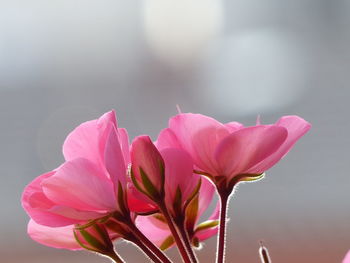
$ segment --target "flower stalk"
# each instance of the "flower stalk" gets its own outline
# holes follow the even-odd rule
[[[225,194],[219,194],[220,196],[220,201],[221,205],[220,214],[219,233],[218,238],[217,253],[217,257],[216,262],[218,263],[222,263],[224,262],[226,237],[226,225],[227,211],[228,205],[229,195]]]
[[[193,263],[197,263],[198,261],[196,256],[194,252],[191,244],[190,239],[187,232],[185,227],[185,223],[183,219],[181,219],[175,221],[182,239],[184,242],[184,244],[189,255]]]
[[[128,226],[129,228],[135,236],[135,237],[139,239],[142,244],[146,247],[164,263],[172,263],[166,255],[156,246],[136,227],[134,223],[130,223]]]
[[[159,208],[165,219],[173,236],[178,249],[181,255],[184,262],[185,263],[191,263],[191,259],[188,252],[187,251],[183,241],[178,233],[173,220],[170,215],[168,210],[165,205],[164,202],[161,202],[157,205],[159,205]]]

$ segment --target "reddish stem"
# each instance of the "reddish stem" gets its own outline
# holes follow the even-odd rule
[[[128,225],[133,234],[155,255],[164,263],[172,263],[166,255],[156,246],[133,224],[135,223],[131,223]]]
[[[198,261],[196,256],[191,245],[191,243],[187,232],[185,228],[184,220],[178,220],[180,221],[176,223],[183,241],[184,241],[185,246],[190,256],[193,263],[197,263]]]
[[[191,260],[189,255],[184,245],[183,241],[179,235],[176,229],[174,222],[169,213],[164,203],[160,203],[159,205],[158,203],[159,208],[166,220],[170,230],[173,236],[179,251],[181,255],[184,262],[187,263],[191,263]]]
[[[227,210],[229,195],[225,194],[221,194],[219,193],[221,203],[220,216],[219,233],[218,238],[217,253],[217,257],[216,262],[218,263],[222,263],[224,262],[225,250],[226,224]]]

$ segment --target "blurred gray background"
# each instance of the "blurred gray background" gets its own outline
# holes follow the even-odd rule
[[[27,216],[20,206],[21,193],[25,185],[38,175],[56,167],[63,161],[61,146],[67,134],[81,122],[96,118],[112,108],[116,109],[120,125],[127,128],[131,137],[141,134],[149,134],[155,139],[161,128],[166,127],[168,118],[176,113],[176,104],[180,105],[183,112],[198,112],[212,116],[223,122],[236,120],[252,126],[259,113],[264,124],[274,122],[282,115],[297,114],[311,122],[313,126],[309,134],[302,138],[286,158],[268,172],[266,178],[260,182],[241,185],[230,205],[228,230],[227,262],[259,263],[257,251],[261,239],[269,249],[273,262],[306,262],[329,263],[340,262],[350,246],[349,104],[350,94],[350,0],[296,0],[292,1],[270,0],[145,0],[130,1],[118,0],[0,0],[0,168],[1,182],[0,261],[33,263],[50,262],[109,262],[85,252],[60,251],[42,246],[31,240],[26,233]],[[121,255],[130,262],[148,262],[130,245],[122,243],[117,245]],[[201,262],[214,262],[216,238],[211,238],[198,253]],[[174,249],[168,252],[179,262]]]

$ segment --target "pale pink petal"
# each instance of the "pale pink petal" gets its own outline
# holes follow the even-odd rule
[[[22,197],[22,205],[24,209],[28,214],[32,218],[37,222],[41,224],[50,224],[53,226],[61,226],[79,223],[81,220],[70,218],[60,215],[50,211],[51,208],[55,206],[55,204],[45,196],[43,192],[42,193],[41,183],[44,179],[48,178],[56,173],[53,171],[42,175],[36,178],[29,184],[25,188]]]
[[[127,172],[124,158],[116,129],[115,129],[114,125],[110,124],[109,131],[106,142],[104,154],[105,166],[109,174],[111,180],[115,185],[115,189],[118,189],[118,182],[120,182],[124,188],[126,185],[126,174]]]
[[[219,122],[209,117],[203,115],[187,113],[188,114],[179,114],[169,120],[169,127],[176,135],[181,146],[184,149],[191,155],[196,166],[197,166],[202,170],[217,176],[216,165],[214,157],[214,152],[218,143],[230,133],[227,127]]]
[[[218,232],[218,226],[216,226],[214,227],[202,230],[197,232],[195,236],[201,241],[203,241],[210,238],[211,237],[217,234]]]
[[[215,191],[215,187],[212,182],[208,179],[206,177],[202,176],[201,189],[200,187],[199,194],[198,213],[197,221],[205,211],[206,211],[210,204],[214,196]]]
[[[164,160],[165,164],[165,185],[166,201],[170,208],[171,207],[175,199],[177,189],[180,188],[183,203],[188,199],[195,189],[198,183],[200,178],[198,174],[193,174],[193,163],[190,155],[185,151],[181,149],[172,148],[168,148],[161,151],[161,154]]]
[[[132,144],[131,152],[132,166],[132,170],[137,180],[142,181],[141,178],[140,169],[142,169],[148,177],[153,184],[157,190],[161,190],[162,186],[163,178],[162,170],[161,166],[164,166],[164,161],[159,152],[149,137],[150,136],[140,136],[135,138]]]
[[[297,116],[284,116],[277,121],[275,125],[277,126],[286,128],[288,132],[287,138],[284,142],[279,148],[279,149],[262,161],[253,167],[249,169],[249,172],[261,173],[267,170],[277,163],[280,159],[284,157],[293,146],[311,127],[310,123],[307,122],[303,119]]]
[[[41,225],[36,223],[31,219],[28,224],[28,228],[27,230],[30,237],[37,242],[46,246],[57,248],[60,248],[72,250],[81,250],[82,248],[76,241],[74,237],[73,231],[74,225],[70,225],[62,227],[49,227]]]
[[[145,236],[156,245],[159,247],[163,243],[165,239],[171,235],[171,233],[166,224],[157,219],[156,219],[152,216],[138,216],[136,219],[136,225]]]
[[[126,165],[130,164],[131,163],[130,154],[129,139],[128,134],[126,129],[122,128],[118,128],[118,131],[119,139],[123,154]]]
[[[101,128],[105,126],[110,123],[111,123],[117,128],[118,126],[116,116],[115,110],[111,110],[111,111],[104,113],[98,120],[98,126]]]
[[[249,169],[275,152],[287,138],[287,130],[283,127],[268,125],[260,125],[262,126],[257,126],[245,128],[239,130],[226,137],[218,146],[215,155],[218,165],[220,168],[220,174],[231,178],[236,175],[244,173]]]
[[[84,211],[66,206],[57,205],[55,205],[46,211],[56,214],[54,215],[60,215],[66,218],[73,220],[75,220],[80,223],[83,221],[85,221],[105,216],[108,213],[106,212]],[[39,223],[43,225],[51,226],[52,227],[56,226],[51,221],[46,221],[42,223],[41,223],[37,221]],[[62,222],[60,226],[63,226]],[[63,224],[66,225],[68,224]]]
[[[167,148],[181,148],[181,146],[176,136],[173,131],[169,128],[166,128],[161,131],[155,143],[156,147],[160,150]]]
[[[238,122],[231,122],[224,124],[227,129],[228,129],[230,133],[232,133],[242,128],[244,128],[244,125]]]
[[[97,127],[97,120],[94,120],[83,123],[73,130],[67,137],[63,145],[63,153],[66,161],[72,160],[76,158],[84,158],[89,160],[99,165],[101,157],[99,150],[99,135]]]
[[[106,211],[115,210],[117,204],[112,182],[100,171],[98,167],[88,160],[80,158],[67,162],[60,167],[54,175],[42,181],[43,193],[56,204],[87,211],[103,212]]]
[[[217,234],[218,230],[218,226],[217,226],[201,230],[196,233],[196,237],[201,241],[203,241]],[[220,214],[220,203],[218,200],[217,202],[213,212],[212,213],[209,218],[208,221],[215,221],[219,220]]]
[[[342,262],[343,263],[350,263],[350,250],[349,250],[346,255]]]
[[[218,201],[217,200],[216,205],[212,213],[209,218],[209,220],[218,220],[220,216],[220,201]]]

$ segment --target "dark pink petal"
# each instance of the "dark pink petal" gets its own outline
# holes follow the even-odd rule
[[[221,174],[230,178],[239,174],[246,173],[249,169],[275,152],[287,138],[287,130],[283,127],[267,125],[260,125],[262,126],[257,126],[245,128],[239,130],[226,137],[218,146],[215,155]]]
[[[188,114],[179,114],[169,120],[169,127],[176,135],[181,146],[184,149],[191,155],[196,166],[203,171],[216,175],[217,169],[214,157],[214,152],[218,143],[230,133],[227,127],[221,123],[209,117],[203,115],[187,113]]]
[[[27,230],[30,237],[37,242],[46,246],[57,248],[69,249],[70,250],[81,250],[82,248],[76,241],[74,237],[73,231],[74,225],[70,225],[62,227],[49,227],[41,225],[36,223],[32,220],[30,220],[28,226]]]
[[[311,128],[311,125],[303,119],[297,116],[284,116],[277,121],[275,125],[287,129],[288,133],[287,139],[284,142],[279,148],[279,149],[262,161],[253,167],[249,169],[249,172],[254,173],[261,173],[267,170],[277,163],[280,159],[284,157],[298,140]]]
[[[198,174],[193,174],[193,164],[191,156],[185,151],[181,149],[172,148],[168,148],[161,151],[161,154],[164,160],[165,164],[165,185],[166,201],[170,208],[174,202],[176,196],[176,192],[178,188],[180,189],[183,203],[188,199],[195,189],[198,183],[200,178]]]
[[[136,189],[134,185],[130,184],[129,183],[127,190],[128,196],[127,200],[130,211],[140,213],[145,213],[153,211],[155,211],[158,209],[156,204],[150,199],[145,195],[141,193]]]
[[[42,181],[42,185],[43,191],[46,196],[56,204],[82,210],[96,212],[112,211],[116,209],[117,202],[112,182],[103,173],[98,167],[88,160],[80,158],[67,162],[60,167],[54,175]]]
[[[132,168],[133,173],[136,179],[142,184],[140,169],[142,169],[145,173],[154,186],[159,192],[163,187],[163,178],[164,174],[161,166],[165,167],[163,159],[161,155],[149,137],[150,136],[140,136],[136,137],[132,144],[131,152]]]

